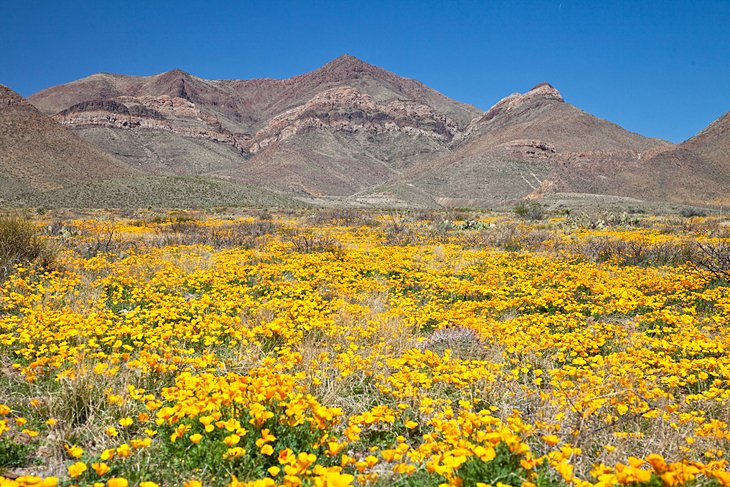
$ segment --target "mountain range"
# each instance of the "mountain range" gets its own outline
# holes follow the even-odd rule
[[[176,69],[150,77],[101,73],[41,91],[25,100],[8,88],[0,88],[0,199],[9,205],[110,206],[142,205],[197,206],[234,204],[279,205],[304,204],[365,206],[452,207],[496,207],[524,198],[547,199],[570,195],[596,195],[685,204],[730,204],[730,115],[726,114],[699,134],[678,145],[633,133],[574,107],[552,85],[542,82],[527,92],[508,95],[486,112],[450,99],[416,80],[404,78],[345,54],[314,71],[288,79],[206,80]]]

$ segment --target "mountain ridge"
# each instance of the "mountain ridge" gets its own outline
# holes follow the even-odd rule
[[[482,206],[493,206],[524,198],[541,198],[560,193],[604,194],[620,197],[645,197],[676,201],[690,195],[694,201],[718,201],[723,198],[713,180],[725,181],[730,169],[727,159],[727,121],[717,121],[721,130],[709,128],[679,146],[637,134],[585,112],[567,102],[553,85],[542,81],[529,90],[504,97],[486,111],[452,100],[418,81],[398,75],[345,54],[312,71],[284,79],[206,80],[176,68],[147,77],[98,73],[73,82],[43,90],[29,97],[33,104],[89,142],[145,174],[160,176],[210,176],[243,184],[253,184],[307,199],[336,198],[344,204],[370,204],[372,194],[398,194],[424,201],[448,202],[467,201]],[[386,204],[409,204],[400,200],[377,197]],[[681,187],[683,179],[692,190]],[[652,173],[661,170],[661,179]]]

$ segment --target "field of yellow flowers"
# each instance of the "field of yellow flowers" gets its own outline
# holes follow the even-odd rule
[[[56,220],[50,214],[35,217],[58,254],[53,265],[19,264],[0,286],[0,485],[199,486],[205,485],[422,486],[730,486],[730,285],[716,276],[685,262],[706,229],[728,225],[719,217],[676,220],[646,216],[639,222],[584,226],[563,217],[531,223],[496,214],[457,215],[379,214],[342,211],[289,213],[85,215]]]

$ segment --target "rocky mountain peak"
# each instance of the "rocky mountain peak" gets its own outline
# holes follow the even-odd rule
[[[372,66],[356,57],[349,54],[344,54],[329,62],[323,67],[329,67],[333,68],[338,67],[350,67],[359,66],[363,67]]]
[[[565,101],[559,91],[550,84],[546,82],[541,82],[526,93],[524,96],[534,97],[539,96],[554,99],[560,101]]]
[[[157,77],[161,77],[173,79],[184,78],[188,78],[192,77],[192,75],[178,68],[173,69],[156,75]]]
[[[372,74],[386,71],[373,65],[367,63],[349,54],[345,54],[331,61],[323,66],[318,70],[324,77],[329,78],[333,81],[340,81],[359,77],[364,73],[368,73]]]

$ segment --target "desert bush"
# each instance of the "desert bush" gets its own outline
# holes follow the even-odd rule
[[[574,255],[578,255],[591,262],[610,262],[622,265],[646,266],[665,265],[682,265],[693,259],[694,253],[690,243],[678,241],[658,242],[654,243],[641,239],[622,239],[603,236],[594,236],[581,239],[571,245],[569,249]]]
[[[308,216],[307,221],[310,225],[319,226],[373,226],[375,223],[371,215],[367,211],[350,208],[329,208],[327,209],[318,209]]]
[[[697,250],[690,261],[690,265],[696,270],[709,275],[716,280],[726,282],[730,282],[730,239],[726,238],[712,238],[705,240],[698,240],[696,243]]]
[[[241,222],[214,227],[209,227],[194,221],[178,222],[158,228],[158,234],[162,236],[158,241],[159,245],[167,246],[172,245],[209,245],[217,249],[228,248],[254,248],[257,244],[257,239],[264,236],[274,234],[278,227],[272,220],[258,220],[253,222]]]
[[[445,219],[430,223],[430,232],[432,237],[436,238],[441,237],[445,237],[446,235],[457,227],[451,220]]]
[[[109,253],[118,250],[119,242],[118,236],[113,224],[109,224],[101,231],[92,233],[89,242],[83,250],[82,254],[87,258],[91,258],[103,253]]]
[[[391,225],[387,225],[385,233],[385,243],[388,245],[394,245],[403,246],[412,245],[416,243],[418,239],[417,233],[411,228],[404,225],[399,226]]]
[[[421,349],[426,350],[430,350],[438,355],[443,355],[447,350],[451,350],[451,356],[464,360],[482,359],[485,355],[485,346],[477,332],[469,328],[458,326],[454,326],[436,330],[429,334],[421,344]]]
[[[460,239],[466,247],[473,248],[494,248],[504,250],[510,252],[516,252],[525,250],[536,251],[541,251],[546,249],[548,240],[552,239],[553,235],[550,231],[543,229],[532,228],[528,226],[512,223],[502,223],[486,226],[481,226],[477,227],[476,231],[462,235]]]
[[[172,233],[180,233],[191,234],[198,233],[202,230],[203,231],[206,229],[199,222],[192,220],[184,220],[182,221],[176,221],[162,228],[167,232]]]
[[[329,235],[325,234],[308,233],[300,232],[295,232],[289,237],[289,241],[293,244],[293,247],[296,252],[303,253],[332,252],[336,253],[342,250],[342,248],[337,239]]]
[[[0,221],[0,280],[6,278],[18,263],[36,263],[44,267],[49,267],[54,261],[55,253],[51,245],[42,238],[39,228],[28,219],[20,217],[2,217]]]
[[[385,229],[385,243],[389,245],[412,245],[417,241],[418,237],[412,226],[412,218],[410,214],[401,210],[392,210],[387,214]]]
[[[545,211],[541,204],[535,201],[521,201],[514,206],[513,210],[516,216],[523,219],[532,220],[541,220],[545,218]]]
[[[487,231],[483,231],[478,234],[480,246],[497,248],[508,251],[518,251],[522,249],[521,241],[525,233],[520,230],[517,225],[508,224],[499,226]]]
[[[254,216],[259,220],[268,221],[272,221],[273,217],[272,213],[268,210],[266,209],[262,209],[262,210],[255,212]]]
[[[683,217],[687,218],[696,217],[704,217],[708,215],[705,209],[694,207],[685,207],[680,210],[679,214]]]

